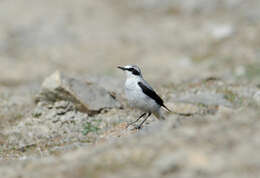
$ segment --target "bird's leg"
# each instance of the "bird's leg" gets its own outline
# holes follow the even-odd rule
[[[147,114],[145,113],[143,113],[139,118],[134,121],[127,124],[127,127],[137,122],[143,117]]]
[[[148,113],[147,117],[141,122],[142,123],[135,128],[137,129],[141,129],[142,126],[146,120],[150,117],[151,113]]]

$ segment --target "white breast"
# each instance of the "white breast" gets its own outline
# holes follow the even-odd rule
[[[141,110],[145,112],[154,112],[158,110],[159,110],[160,106],[152,99],[145,95],[142,90],[138,84],[138,82],[141,81],[136,79],[136,78],[130,78],[126,80],[125,87],[125,93],[130,106]]]

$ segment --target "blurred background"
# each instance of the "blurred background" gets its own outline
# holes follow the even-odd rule
[[[122,75],[116,69],[116,65],[135,64],[140,65],[144,72],[146,78],[156,82],[177,83],[198,78],[216,77],[229,81],[259,82],[260,69],[259,54],[260,40],[259,36],[260,24],[260,1],[256,0],[186,0],[182,1],[176,0],[77,0],[73,1],[67,0],[21,0],[17,1],[0,0],[0,73],[0,85],[14,85],[24,82],[39,80],[56,70],[60,70],[70,74],[80,75],[115,76]]]

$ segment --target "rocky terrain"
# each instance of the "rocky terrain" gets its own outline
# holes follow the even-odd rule
[[[186,178],[190,177],[207,178],[211,177],[222,178],[260,178],[260,62],[259,57],[260,3],[256,0],[186,0],[182,1],[172,0],[78,0],[74,1],[42,0],[37,1],[29,0],[4,1],[0,1],[0,72],[0,177],[8,178],[83,177],[99,178],[108,177],[173,177]],[[147,81],[153,86],[173,112],[164,111],[166,121],[158,121],[152,116],[140,131],[131,127],[126,127],[128,122],[135,120],[140,113],[129,108],[124,96],[123,87],[125,75],[115,67],[127,64],[136,64],[140,66]]]

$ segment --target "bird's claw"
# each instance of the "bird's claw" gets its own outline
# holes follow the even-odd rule
[[[132,126],[134,127],[130,130],[140,130],[142,127],[139,125],[135,126]],[[134,125],[130,123],[129,124],[128,123],[126,127],[127,129],[130,125]]]
[[[138,126],[135,126],[136,131],[137,130],[140,130],[142,128],[139,124]]]

